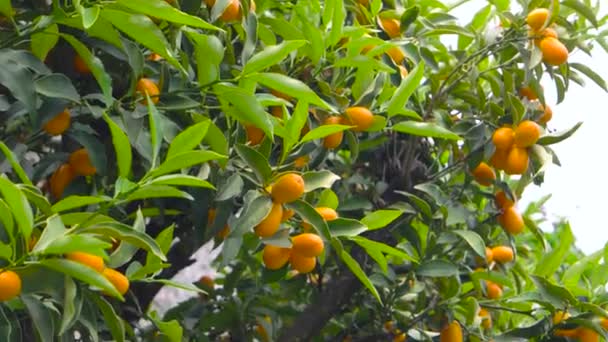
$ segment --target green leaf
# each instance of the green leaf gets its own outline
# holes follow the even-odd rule
[[[330,105],[323,100],[307,85],[301,81],[282,74],[274,73],[257,73],[249,76],[251,78],[261,84],[271,89],[277,90],[282,93],[306,102],[312,104],[316,105],[322,108],[335,111]]]
[[[224,57],[224,48],[221,41],[217,37],[213,36],[204,35],[189,29],[184,29],[185,33],[190,39],[194,46],[194,55],[196,60],[197,72],[197,78],[200,86],[208,85],[216,81],[220,78],[220,65]]]
[[[238,173],[233,173],[225,182],[219,189],[215,200],[219,202],[235,197],[240,195],[243,189],[244,185],[243,179],[239,175]]]
[[[68,78],[63,74],[51,74],[42,77],[36,80],[34,85],[37,92],[48,97],[66,99],[75,102],[80,102],[80,97],[76,89],[73,85],[69,78]]]
[[[596,17],[592,9],[580,1],[576,0],[564,0],[560,3],[563,5],[569,7],[577,12],[582,16],[588,20],[597,28],[598,24]]]
[[[328,170],[324,170],[320,171],[313,171],[304,173],[302,177],[303,177],[305,186],[305,192],[310,192],[320,188],[331,188],[336,181],[340,179],[340,177]]]
[[[272,139],[274,134],[272,122],[269,115],[265,111],[255,96],[243,89],[226,83],[215,85],[214,89],[216,93],[220,98],[234,106],[234,110],[228,113],[232,115],[238,120],[245,123],[250,123],[259,128],[269,137]]]
[[[252,148],[245,145],[240,144],[236,144],[234,147],[237,153],[252,169],[256,175],[261,184],[266,184],[270,179],[272,175],[272,170],[269,164],[267,159],[260,153],[256,150]]]
[[[90,254],[101,256],[105,256],[105,250],[113,246],[107,242],[94,237],[90,235],[83,235],[85,234],[75,235],[71,234],[69,235],[61,235],[54,239],[43,249],[38,252],[41,254],[55,254],[57,255],[75,252],[85,251]]]
[[[335,237],[342,236],[356,236],[368,230],[366,226],[357,220],[344,218],[339,218],[327,222],[331,235]]]
[[[45,259],[34,262],[52,270],[65,274],[101,289],[122,300],[124,298],[117,291],[113,284],[97,271],[85,265],[67,259],[53,258]]]
[[[131,170],[132,156],[131,146],[129,140],[127,136],[123,131],[108,115],[104,113],[104,119],[108,125],[110,129],[112,136],[112,140],[117,158],[117,163],[119,171],[119,176],[127,178]]]
[[[48,247],[53,241],[66,233],[66,229],[59,215],[54,215],[48,218],[47,217],[45,228],[42,233],[38,241],[31,252],[38,253],[42,251]]]
[[[318,201],[316,205],[316,207],[328,207],[333,209],[337,209],[339,205],[339,201],[337,195],[330,189],[326,189],[321,192],[321,193]]]
[[[304,143],[310,141],[323,138],[330,135],[350,129],[353,126],[341,125],[335,125],[322,125],[315,128],[307,133],[300,141],[300,143]]]
[[[214,189],[216,188],[210,183],[204,180],[194,176],[178,174],[169,175],[161,176],[152,180],[147,184],[154,185],[162,185],[181,186],[198,187]]]
[[[569,253],[571,247],[574,242],[574,238],[569,223],[564,223],[558,239],[556,241],[557,246],[552,250],[544,254],[538,262],[534,273],[539,276],[544,277],[548,277],[558,270]]]
[[[300,137],[302,129],[304,128],[307,123],[308,117],[308,112],[309,104],[304,101],[298,101],[292,115],[289,119],[285,125],[287,133],[283,140],[284,140],[284,156],[287,156],[291,150],[291,149],[298,141]]]
[[[454,140],[460,140],[461,137],[449,130],[436,124],[427,122],[404,121],[398,123],[392,127],[393,130],[399,132],[418,136],[439,138],[443,139]]]
[[[17,186],[23,193],[27,199],[34,207],[39,209],[42,214],[47,215],[51,215],[53,214],[50,203],[47,198],[42,194],[41,190],[36,187],[32,185],[27,185],[21,184]]]
[[[15,12],[12,7],[11,2],[10,0],[0,0],[0,14],[1,14],[6,17],[12,19]]]
[[[30,44],[32,53],[42,61],[44,61],[50,51],[54,48],[57,43],[59,39],[59,30],[57,24],[53,23],[45,28],[43,31],[37,32],[31,35],[31,40]]]
[[[157,283],[184,290],[197,293],[206,293],[206,292],[195,285],[194,285],[190,283],[184,283],[173,281],[169,279],[143,279],[139,281],[141,282],[150,283]]]
[[[531,275],[531,279],[534,283],[536,288],[543,298],[549,302],[557,308],[562,308],[571,305],[577,305],[578,301],[566,288],[558,285],[553,284],[542,276],[535,275]]]
[[[88,296],[92,301],[96,303],[102,314],[105,323],[107,327],[108,327],[113,338],[117,342],[125,342],[125,328],[122,320],[119,315],[115,312],[114,308],[103,298],[99,296]]]
[[[563,274],[561,283],[568,289],[575,289],[578,285],[582,274],[588,269],[594,267],[599,261],[603,256],[603,249],[590,255],[584,257],[578,260],[567,269]]]
[[[163,139],[163,134],[160,121],[161,120],[160,115],[148,93],[146,93],[146,98],[148,113],[149,131],[151,142],[152,155],[152,159],[151,164],[154,169],[158,164],[158,159]]]
[[[306,202],[302,200],[298,200],[285,205],[286,207],[293,210],[305,221],[311,224],[320,235],[327,241],[331,241],[332,236],[328,227],[328,224],[312,206]]]
[[[220,30],[219,28],[206,22],[199,17],[193,16],[183,12],[164,1],[129,0],[118,0],[115,4],[129,9],[136,13],[144,14],[154,18],[156,18],[175,23],[191,27],[214,30]]]
[[[72,327],[77,317],[76,317],[80,310],[80,306],[82,305],[82,301],[77,299],[77,288],[76,284],[72,278],[66,275],[64,285],[63,312],[61,323],[58,335],[63,335],[68,329]],[[78,300],[78,303],[75,302]]]
[[[570,137],[579,129],[583,122],[578,122],[575,126],[565,131],[558,132],[542,136],[537,142],[537,144],[545,146],[558,143]]]
[[[242,73],[243,76],[251,73],[260,71],[277,64],[283,60],[293,51],[306,44],[306,41],[300,40],[286,40],[277,45],[268,46],[263,50],[251,57],[244,67]]]
[[[190,200],[194,200],[192,196],[186,192],[179,190],[174,187],[166,185],[153,185],[149,184],[139,188],[127,196],[126,201],[144,200],[152,198],[182,198]]]
[[[420,265],[416,270],[416,274],[420,276],[429,277],[446,277],[457,276],[459,273],[458,266],[450,262],[442,260],[431,260]]]
[[[199,146],[203,139],[207,133],[210,124],[210,120],[204,120],[187,128],[181,132],[172,140],[167,153],[166,159],[169,159],[181,153],[190,151]]]
[[[51,207],[54,212],[59,212],[66,211],[84,206],[105,202],[111,200],[111,198],[104,196],[83,196],[73,195],[63,199],[56,203]]]
[[[431,29],[425,32],[422,36],[425,37],[440,35],[450,35],[450,34],[463,36],[466,37],[473,38],[475,37],[474,33],[460,26],[447,24],[448,25],[438,25]]]
[[[367,214],[362,220],[361,218],[361,223],[367,226],[369,230],[373,230],[382,228],[387,226],[401,215],[403,211],[397,210],[378,210]]]
[[[356,243],[362,247],[367,250],[375,250],[388,255],[398,258],[410,261],[416,263],[418,262],[416,258],[396,248],[390,246],[384,243],[379,242],[371,240],[361,236],[355,236],[353,237],[349,237],[348,239]]]
[[[122,266],[131,260],[135,254],[138,250],[138,247],[135,245],[124,241],[119,244],[117,249],[112,253],[109,260],[107,264],[108,267],[117,268]],[[135,219],[133,224],[132,229],[142,234],[145,234],[145,220],[141,209],[138,209],[135,214]]]
[[[570,67],[574,69],[579,71],[592,80],[599,86],[604,90],[608,92],[608,88],[604,79],[594,71],[586,65],[572,62],[568,64]]]
[[[254,227],[260,223],[270,212],[273,204],[270,198],[266,196],[258,196],[246,206],[242,214],[235,220],[234,229],[231,229],[229,236],[241,236],[248,232],[252,231]]]
[[[213,160],[222,159],[226,159],[226,157],[217,153],[209,151],[203,151],[198,150],[181,153],[169,159],[165,160],[158,168],[149,171],[147,175],[143,178],[145,180],[167,174],[177,170],[187,168]]]
[[[104,96],[105,104],[108,106],[113,103],[112,90],[112,82],[108,72],[107,74],[101,61],[91,53],[87,46],[74,37],[68,34],[61,34],[61,37],[67,41],[76,51],[90,70],[100,87]]]
[[[82,17],[82,23],[83,27],[85,30],[89,30],[96,22],[99,17],[100,10],[100,6],[91,6],[93,7],[81,8],[83,7],[78,7],[78,9],[82,8],[81,12],[80,9],[79,11]]]
[[[420,62],[403,80],[387,104],[387,110],[389,117],[401,113],[405,110],[405,106],[411,96],[419,85],[424,74],[424,69],[425,65],[424,62]]]
[[[14,233],[14,226],[15,224],[11,209],[6,202],[0,198],[0,223],[2,223],[4,231],[7,233],[10,243],[14,245],[15,241]]]
[[[10,163],[15,173],[19,178],[22,183],[29,185],[33,185],[33,184],[19,163],[14,153],[0,140],[0,149],[6,157]]]
[[[341,250],[340,257],[353,273],[361,282],[372,294],[378,301],[382,306],[382,301],[379,294],[377,290],[362,269],[359,263],[354,259],[345,250]]]
[[[55,334],[54,320],[50,308],[43,304],[43,302],[31,295],[22,295],[21,299],[27,310],[40,339],[43,342],[53,342]]]
[[[30,238],[33,228],[34,221],[32,209],[26,197],[22,191],[20,191],[18,187],[6,178],[0,175],[0,192],[11,209],[20,231],[26,240]]]
[[[340,0],[330,0],[327,2],[333,2],[333,10],[332,14],[331,27],[326,45],[327,46],[333,46],[337,44],[342,37],[346,15],[346,10],[344,5],[344,1]]]
[[[183,330],[178,321],[174,320],[167,322],[157,319],[155,314],[149,316],[156,327],[159,329],[160,333],[168,338],[170,342],[182,342]]]
[[[402,33],[406,31],[410,25],[414,23],[416,20],[418,16],[420,11],[420,7],[416,6],[413,6],[404,11],[400,18],[400,29]]]
[[[481,236],[474,231],[466,230],[455,230],[450,232],[461,237],[480,257],[485,258],[486,256],[486,249],[485,251],[486,246]]]

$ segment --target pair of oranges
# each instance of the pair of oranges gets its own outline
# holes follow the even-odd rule
[[[70,154],[69,158],[67,163],[61,165],[51,176],[49,182],[50,192],[56,200],[61,198],[66,187],[78,176],[91,176],[98,172],[91,162],[88,152],[85,148],[80,148]]]
[[[273,201],[271,210],[268,214],[254,229],[255,233],[260,237],[264,238],[273,236],[278,230],[281,224],[292,216],[294,212],[284,210],[283,204],[293,202],[300,198],[304,194],[305,188],[304,179],[299,174],[293,173],[287,173],[277,179],[275,183],[270,186],[270,195]]]
[[[374,119],[372,112],[367,108],[359,106],[354,106],[346,109],[343,116],[330,116],[325,119],[323,123],[325,125],[336,125],[340,124],[354,126],[350,129],[355,132],[362,132],[367,130],[372,126]],[[325,137],[323,141],[323,146],[328,149],[334,149],[340,146],[345,132],[341,131],[340,132],[334,133]]]
[[[535,44],[540,48],[543,59],[547,64],[558,66],[567,62],[569,54],[567,47],[559,41],[558,33],[552,28],[546,26],[551,23],[551,12],[546,8],[538,8],[531,11],[526,18],[526,22],[530,28],[531,32],[531,36],[539,38],[534,38]]]
[[[127,277],[119,271],[106,267],[104,261],[101,257],[83,252],[73,252],[65,255],[66,259],[76,262],[89,267],[100,273],[112,284],[121,295],[124,295],[128,290],[130,285]]]
[[[497,246],[490,248],[486,246],[486,259],[488,263],[495,261],[502,264],[510,262],[514,260],[514,252],[511,247],[507,246],[499,245],[501,246]]]
[[[292,237],[292,248],[287,248],[270,245],[265,245],[262,256],[265,267],[272,270],[276,270],[282,268],[288,261],[292,268],[300,273],[309,273],[316,267],[316,258],[322,254],[324,249],[324,245],[323,241],[318,235],[310,233],[303,233]]]

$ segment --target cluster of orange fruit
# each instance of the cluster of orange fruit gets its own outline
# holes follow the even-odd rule
[[[83,252],[75,252],[66,254],[66,259],[82,264],[91,268],[103,275],[116,289],[122,296],[128,291],[130,284],[128,278],[120,272],[114,269],[106,267],[104,261],[101,257]]]
[[[600,338],[599,334],[595,331],[589,328],[585,327],[578,327],[571,329],[556,329],[553,335],[560,337],[564,337],[576,340],[582,342],[599,342]],[[570,314],[566,311],[558,311],[552,316],[552,321],[553,325],[557,325],[570,318]],[[602,318],[599,322],[603,329],[608,330],[608,318]]]
[[[49,187],[51,193],[56,200],[61,198],[66,187],[78,176],[92,176],[97,172],[96,168],[92,165],[88,152],[85,148],[80,148],[70,154],[68,162],[61,165],[59,167],[51,176],[49,180]]]
[[[354,106],[346,109],[343,116],[330,116],[325,119],[323,123],[325,125],[333,125],[340,124],[354,126],[350,129],[355,132],[361,132],[365,131],[371,127],[374,120],[373,115],[369,109],[361,106]],[[342,142],[344,133],[342,131],[326,136],[323,141],[323,146],[328,149],[334,149],[340,146]]]
[[[546,8],[538,8],[531,11],[526,18],[526,22],[530,28],[530,35],[534,37],[534,42],[540,49],[542,53],[543,61],[551,65],[557,66],[567,62],[569,54],[567,47],[559,41],[558,33],[552,27],[547,27],[551,22],[551,12]]]
[[[493,262],[496,264],[505,264],[513,261],[515,256],[512,248],[508,246],[500,245],[490,248],[486,246],[486,263],[492,268]],[[502,287],[500,285],[488,280],[485,280],[486,297],[490,299],[498,299],[502,297],[503,291]],[[484,311],[483,320],[490,322],[485,324],[488,324],[491,326],[491,318],[490,314],[486,311]],[[481,268],[476,270],[482,270]]]

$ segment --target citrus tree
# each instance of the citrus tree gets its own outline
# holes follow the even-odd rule
[[[587,256],[573,247],[574,237],[568,222],[558,222],[551,234],[540,231],[542,200],[523,211],[516,203],[528,184],[542,184],[547,166],[560,163],[551,146],[570,137],[580,127],[552,127],[552,108],[543,91],[555,91],[560,103],[573,82],[582,85],[589,80],[606,90],[605,81],[586,65],[567,61],[571,53],[590,53],[595,46],[608,50],[598,0],[491,0],[478,7],[466,26],[451,11],[468,1],[406,0],[288,0],[171,0],[47,1],[0,0],[0,173],[0,337],[6,341],[96,341],[337,340],[398,341],[566,340],[595,341],[606,338],[608,259],[602,250]],[[192,261],[190,256],[209,240],[222,249],[215,263],[220,276],[189,285],[169,280]],[[148,307],[161,286],[172,286],[198,293],[195,298],[174,306],[161,318]]]

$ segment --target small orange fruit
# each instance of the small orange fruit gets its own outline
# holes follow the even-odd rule
[[[481,308],[478,315],[480,316],[482,320],[481,325],[484,329],[491,329],[492,325],[492,319],[490,313],[485,309]]]
[[[99,272],[103,272],[105,266],[103,258],[98,256],[82,252],[72,252],[65,255],[66,259],[85,265]]]
[[[204,275],[199,279],[199,283],[205,287],[212,289],[215,287],[215,283],[213,278],[212,277],[208,275]]]
[[[399,65],[400,64],[405,60],[405,54],[401,48],[395,46],[386,51],[386,52],[389,56],[395,63]]]
[[[557,39],[552,37],[548,37],[542,39],[539,46],[542,53],[543,61],[550,65],[557,66],[567,62],[569,54],[567,47]]]
[[[514,142],[514,132],[512,128],[508,127],[501,127],[494,132],[492,136],[492,141],[496,148],[504,150],[511,148]]]
[[[294,164],[295,167],[297,168],[301,168],[305,167],[308,163],[310,159],[308,155],[304,156],[301,156],[295,159]]]
[[[570,317],[570,315],[567,311],[563,311],[559,310],[561,311],[556,311],[552,318],[552,321],[554,325],[560,324],[562,322],[566,320]]]
[[[51,119],[43,126],[43,130],[50,135],[56,136],[64,133],[70,126],[71,121],[70,112],[66,109]]]
[[[577,338],[578,336],[579,330],[577,329],[556,329],[554,333],[555,336],[562,337]]]
[[[393,342],[405,342],[407,339],[406,333],[401,332],[393,337]]]
[[[490,165],[499,170],[504,170],[507,165],[507,163],[509,151],[508,149],[496,149],[489,161]]]
[[[231,0],[227,7],[224,10],[224,11],[220,17],[220,20],[224,22],[230,22],[238,20],[241,17],[242,13],[240,2],[239,0]]]
[[[264,132],[259,128],[255,126],[251,125],[245,125],[245,128],[247,140],[251,145],[256,145],[260,144],[263,140],[265,136]]]
[[[400,24],[399,20],[390,18],[380,18],[380,25],[384,32],[385,31],[390,38],[395,38],[400,36],[401,35],[400,28]]]
[[[332,134],[325,137],[323,141],[323,146],[328,149],[334,149],[338,147],[342,142],[344,133],[341,131]],[[326,125],[337,125],[342,123],[341,117],[333,116],[326,119],[323,124]]]
[[[486,281],[486,293],[488,298],[491,299],[497,299],[501,297],[502,297],[503,291],[501,287],[497,284],[490,281]]]
[[[65,189],[71,182],[76,176],[74,169],[68,164],[63,164],[54,172],[50,178],[49,182],[50,192],[55,199],[60,199],[62,196]]]
[[[515,145],[522,148],[529,147],[535,144],[538,140],[540,136],[540,128],[536,122],[529,120],[527,120],[520,123],[515,130],[514,137],[514,141]]]
[[[531,32],[531,36],[537,36],[540,38],[535,38],[534,41],[535,45],[539,46],[542,39],[549,37],[558,39],[558,33],[552,28],[546,28],[544,29],[538,33],[533,31]]]
[[[525,87],[520,88],[519,92],[520,96],[527,98],[529,101],[533,101],[538,99],[538,96],[534,90],[530,87],[529,86],[525,86]]]
[[[283,206],[279,203],[273,203],[272,207],[270,211],[266,217],[255,227],[255,233],[260,237],[269,237],[275,234],[279,228],[283,214]]]
[[[523,218],[519,212],[517,211],[515,207],[508,207],[510,208],[505,208],[503,213],[499,215],[499,221],[505,230],[511,234],[516,235],[520,233],[524,230],[525,224]]]
[[[495,198],[495,203],[498,209],[505,209],[511,207],[515,205],[515,202],[508,197],[504,191],[500,191],[496,193]]]
[[[81,74],[89,74],[92,72],[91,71],[89,67],[85,62],[80,55],[76,54],[74,57],[73,64],[76,71]]]
[[[68,163],[72,167],[76,174],[84,176],[90,176],[96,174],[96,168],[92,164],[88,152],[84,147],[75,151],[70,154]]]
[[[443,328],[440,333],[440,342],[463,342],[463,334],[462,329],[458,321],[454,320]]]
[[[120,272],[110,268],[105,268],[103,271],[103,276],[111,282],[119,293],[123,295],[128,291],[130,284],[128,279],[125,275]]]
[[[283,110],[281,106],[273,106],[271,109],[271,114],[275,117],[279,118],[279,119],[283,118]]]
[[[159,89],[157,83],[150,79],[146,78],[141,78],[137,81],[136,88],[136,92],[140,93],[140,95],[145,98],[139,102],[144,103],[142,104],[147,104],[146,93],[149,96],[154,104],[158,103],[159,101],[160,90]]]
[[[369,109],[362,107],[350,107],[345,110],[345,114],[347,118],[348,124],[355,126],[351,129],[356,132],[361,132],[367,130],[373,123],[373,115]]]
[[[226,238],[229,235],[230,231],[230,227],[226,224],[221,230],[216,233],[217,238],[221,239],[222,240]]]
[[[16,297],[21,293],[22,285],[21,279],[19,275],[13,271],[7,270],[0,270],[0,302],[8,301]]]
[[[288,261],[291,253],[291,249],[274,246],[270,245],[266,245],[263,250],[263,262],[266,268],[272,270],[276,270],[282,268]]]
[[[529,157],[527,149],[518,147],[513,147],[509,151],[506,164],[504,170],[508,174],[512,175],[517,174],[521,174],[525,173],[528,167]]]
[[[383,325],[383,330],[388,333],[393,332],[394,328],[395,330],[394,321],[386,321]]]
[[[486,186],[490,186],[496,178],[496,176],[494,172],[488,164],[482,161],[472,172],[474,179],[480,184]]]
[[[322,254],[324,248],[324,244],[322,239],[318,235],[310,233],[302,233],[292,238],[292,249],[294,254],[299,254],[306,257],[316,257]]]
[[[608,330],[608,318],[602,318],[600,322],[600,324],[604,329]]]
[[[493,256],[495,261],[499,263],[506,263],[510,262],[514,260],[514,252],[512,248],[508,246],[497,246],[492,248],[492,250]]]
[[[550,13],[548,9],[544,8],[538,8],[533,10],[527,15],[526,22],[530,27],[533,31],[539,31],[547,22],[550,17]]]
[[[289,260],[291,267],[300,273],[308,273],[315,269],[316,263],[316,257],[308,257],[295,253],[291,253]]]
[[[545,111],[544,112],[544,114],[539,118],[538,122],[543,125],[545,125],[552,119],[553,113],[551,107],[547,105],[546,107],[541,106],[541,110]]]
[[[272,186],[271,195],[273,200],[278,203],[289,203],[294,201],[300,198],[304,193],[305,188],[304,179],[299,175],[295,173],[289,173],[280,177]]]
[[[325,221],[330,221],[334,220],[338,218],[338,214],[337,213],[334,209],[327,207],[317,207],[315,209]],[[302,223],[303,229],[305,231],[309,231],[312,227],[309,223],[305,222]]]
[[[283,214],[281,220],[282,223],[287,221],[292,218],[295,214],[294,210],[290,209],[285,209],[284,207],[283,212]]]
[[[492,249],[488,247],[486,247],[485,250],[486,256],[486,260],[489,265],[494,259],[494,257]]]
[[[582,342],[599,342],[600,340],[599,334],[593,330],[589,328],[578,327],[577,330],[576,337],[577,335],[579,341]]]

